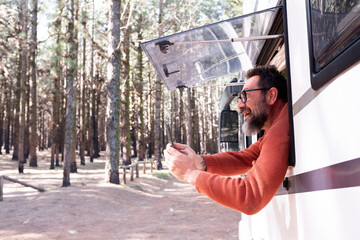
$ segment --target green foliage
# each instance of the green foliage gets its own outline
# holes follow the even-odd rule
[[[144,192],[144,189],[139,185],[129,185],[130,188],[140,191]]]
[[[223,20],[241,15],[242,13],[242,0],[215,0],[217,1],[209,0],[203,0],[200,5],[201,7],[201,13],[207,17],[211,22]]]
[[[160,179],[168,180],[170,177],[170,173],[167,171],[154,171],[153,173],[152,171],[152,176],[153,176]]]

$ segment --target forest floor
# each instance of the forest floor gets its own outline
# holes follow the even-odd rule
[[[50,171],[50,154],[47,150],[38,153],[38,167],[34,168],[25,165],[24,174],[17,173],[17,162],[11,160],[12,155],[6,154],[0,155],[0,175],[4,175],[24,181],[33,185],[44,187],[46,191],[42,192],[5,180],[3,188],[3,201],[0,201],[0,239],[19,239],[23,240],[34,239],[156,239],[238,239],[238,223],[241,217],[240,213],[217,204],[198,192],[191,185],[178,181],[165,170],[150,172],[149,166],[144,175],[142,168],[143,164],[140,164],[140,177],[131,182],[127,173],[127,184],[114,185],[104,182],[105,172],[104,173],[105,159],[104,155],[90,163],[86,157],[86,166],[81,166],[78,161],[78,173],[72,173],[70,177],[71,187],[61,187],[63,171],[61,167]]]

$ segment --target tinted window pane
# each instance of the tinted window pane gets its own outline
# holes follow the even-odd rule
[[[319,72],[323,68],[352,44],[360,37],[360,0],[310,0],[311,11],[311,15],[313,47],[313,52],[315,72]]]
[[[236,111],[231,111],[223,110],[221,113],[221,120],[220,125],[221,123],[220,130],[220,142],[238,142],[238,130],[239,125],[238,116],[238,112]]]

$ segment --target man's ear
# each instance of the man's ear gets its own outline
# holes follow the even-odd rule
[[[266,100],[269,105],[273,105],[276,101],[278,97],[278,92],[277,88],[273,87],[269,89],[266,95]]]

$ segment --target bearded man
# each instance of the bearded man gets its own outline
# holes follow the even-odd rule
[[[195,186],[197,190],[220,204],[237,210],[249,215],[257,213],[269,203],[281,185],[286,173],[288,165],[290,141],[290,136],[288,112],[286,79],[278,72],[274,66],[260,66],[247,71],[247,79],[242,91],[239,95],[239,101],[237,107],[246,119],[243,128],[245,134],[251,135],[265,129],[264,135],[255,143],[245,150],[220,153],[211,155],[197,155],[189,146],[176,143],[172,147],[169,143],[163,153],[170,171],[179,180],[187,182]],[[246,177],[233,177],[246,173]]]

